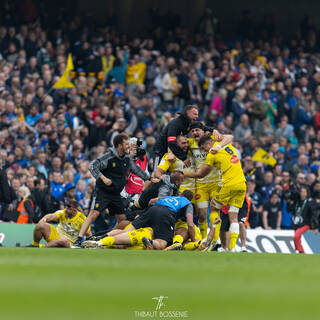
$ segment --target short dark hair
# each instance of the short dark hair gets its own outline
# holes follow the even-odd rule
[[[175,184],[175,183],[177,180],[181,175],[184,176],[184,173],[183,172],[179,170],[174,170],[176,171],[171,172],[170,177],[170,181]]]
[[[113,140],[114,147],[116,148],[124,142],[124,141],[129,139],[128,135],[124,133],[121,133],[117,135]]]
[[[66,208],[67,206],[77,209],[78,207],[78,201],[77,203],[76,199],[72,198],[70,198],[66,200]]]
[[[206,135],[206,136],[201,137],[198,143],[199,147],[200,147],[206,143],[210,140],[212,140],[211,137]]]
[[[195,104],[191,105],[188,105],[184,107],[184,111],[186,112],[190,110],[195,108],[195,109],[199,110],[198,106]]]
[[[181,195],[182,196],[186,198],[190,201],[193,199],[193,195],[192,191],[188,190],[184,190]]]

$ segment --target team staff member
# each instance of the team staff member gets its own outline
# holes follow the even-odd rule
[[[198,107],[195,105],[187,105],[178,117],[172,120],[161,130],[159,138],[154,148],[155,157],[154,164],[154,168],[157,168],[161,158],[168,152],[168,147],[172,152],[173,154],[181,160],[184,161],[187,166],[190,166],[190,160],[187,159],[187,155],[183,151],[177,144],[177,136],[181,135],[185,135],[188,133],[190,124],[194,121],[199,117]]]
[[[80,248],[86,232],[91,224],[99,215],[103,211],[108,208],[110,215],[115,215],[117,222],[116,228],[119,223],[125,219],[125,209],[120,194],[127,182],[127,178],[129,171],[140,177],[144,180],[150,179],[149,175],[139,167],[137,165],[129,156],[129,138],[125,133],[120,133],[114,138],[113,142],[114,146],[109,151],[90,163],[89,168],[90,172],[96,180],[96,189],[94,192],[89,214],[82,226],[77,240],[74,244],[74,247]]]
[[[230,247],[231,251],[234,251],[239,232],[238,213],[243,204],[246,192],[246,185],[244,176],[240,161],[233,146],[230,144],[223,148],[217,147],[219,143],[213,141],[210,136],[205,136],[200,139],[199,144],[200,148],[208,152],[205,162],[199,171],[189,174],[184,174],[191,177],[198,178],[204,178],[216,166],[220,172],[220,179],[207,185],[210,192],[210,196],[216,211],[219,212],[219,211],[223,205],[229,206],[228,211],[228,215],[230,223]],[[209,246],[213,238],[215,227],[214,225],[210,227],[207,244]],[[208,151],[211,149],[218,151],[214,154]]]
[[[72,199],[66,203],[65,209],[56,211],[55,213],[45,215],[39,222],[36,226],[34,230],[33,238],[32,247],[39,247],[39,244],[43,237],[47,242],[44,246],[40,245],[41,246],[49,248],[52,247],[62,247],[69,248],[76,240],[83,222],[86,220],[86,216],[84,214],[77,210],[78,204],[76,200]],[[57,228],[56,228],[48,222],[53,222],[58,224]],[[91,236],[90,226],[87,232],[87,236]]]
[[[203,239],[207,236],[208,223],[207,220],[207,214],[210,197],[209,189],[207,186],[215,181],[219,181],[220,178],[219,169],[216,167],[211,170],[209,174],[202,178],[195,179],[195,186],[196,190],[195,201],[199,214],[199,227]],[[191,124],[190,129],[189,148],[191,157],[191,161],[195,163],[196,170],[199,170],[205,162],[206,157],[208,153],[200,148],[198,143],[202,137],[206,135],[206,129],[201,122],[195,122]],[[233,140],[233,135],[221,135],[218,131],[214,130],[210,135],[213,140],[219,142],[211,152],[216,152],[220,148],[224,147]],[[215,210],[210,211],[209,218],[210,224],[211,226],[219,215]],[[219,236],[220,223],[216,227],[213,242],[217,242]]]
[[[104,238],[99,241],[85,241],[83,244],[84,247],[91,248],[113,247],[115,245],[138,245],[143,243],[148,250],[153,249],[162,250],[172,241],[174,234],[174,228],[176,220],[184,217],[186,219],[188,226],[188,231],[191,241],[195,242],[195,236],[193,218],[193,206],[190,201],[192,200],[193,195],[189,190],[185,190],[180,196],[176,197],[171,196],[163,198],[157,202],[143,214],[133,221],[131,225],[124,231],[114,236],[109,236]],[[146,228],[152,228],[154,234],[152,234],[150,229],[144,229]],[[154,240],[151,240],[152,236]]]

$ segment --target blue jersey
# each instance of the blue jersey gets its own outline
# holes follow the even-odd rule
[[[178,211],[192,203],[189,200],[184,197],[167,196],[156,202],[155,205],[159,205],[167,207],[172,211],[176,213],[178,213]]]

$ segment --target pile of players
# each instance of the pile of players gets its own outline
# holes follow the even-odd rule
[[[34,239],[31,246],[87,248],[112,248],[174,250],[195,250],[214,251],[221,240],[220,251],[235,251],[236,242],[240,231],[242,245],[245,240],[245,231],[244,226],[247,218],[246,193],[246,183],[237,151],[231,144],[233,137],[229,135],[222,135],[217,131],[206,128],[198,120],[198,109],[196,105],[189,105],[184,108],[183,112],[163,129],[155,148],[154,163],[154,170],[151,176],[140,168],[129,155],[129,137],[125,134],[118,134],[113,141],[114,146],[106,153],[91,163],[89,169],[96,181],[96,189],[93,194],[88,218],[79,212],[75,201],[69,201],[65,209],[45,216],[34,229]],[[129,172],[144,180],[144,190],[130,209],[124,207],[120,194],[126,184]],[[110,231],[99,237],[91,235],[90,226],[105,209],[116,218],[116,226]],[[58,222],[57,229],[48,222]],[[42,238],[46,240],[46,245],[39,245]],[[243,244],[242,250],[246,250]]]

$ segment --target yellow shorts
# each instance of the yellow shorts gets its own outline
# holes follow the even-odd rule
[[[188,190],[192,192],[193,194],[193,198],[191,202],[194,204],[196,203],[195,200],[196,202],[195,198],[196,194],[195,189],[192,189],[186,188],[182,186],[181,185],[179,189],[180,195],[184,190]]]
[[[72,245],[73,245],[73,241],[72,241],[65,236],[60,235],[57,229],[52,225],[50,225],[50,234],[48,239],[44,239],[47,241],[45,242],[48,242],[62,238],[62,237],[67,239],[70,243]]]
[[[213,190],[211,192],[211,197],[219,203],[223,205],[232,205],[239,208],[242,208],[246,193],[246,185],[244,181],[243,183],[241,183],[229,186],[218,187],[218,186]]]
[[[62,238],[61,237],[56,228],[52,225],[50,225],[50,234],[48,239],[45,240],[48,242],[55,240]]]
[[[175,225],[175,229],[181,228],[185,228],[184,229],[188,230],[188,225],[186,221],[178,220],[177,221]],[[194,224],[195,235],[195,239],[198,240],[202,240],[201,234],[199,228],[195,225]]]
[[[196,194],[195,198],[197,207],[200,209],[204,208],[208,208],[211,192],[212,187],[211,184],[207,184],[203,183],[204,184],[196,184]]]

